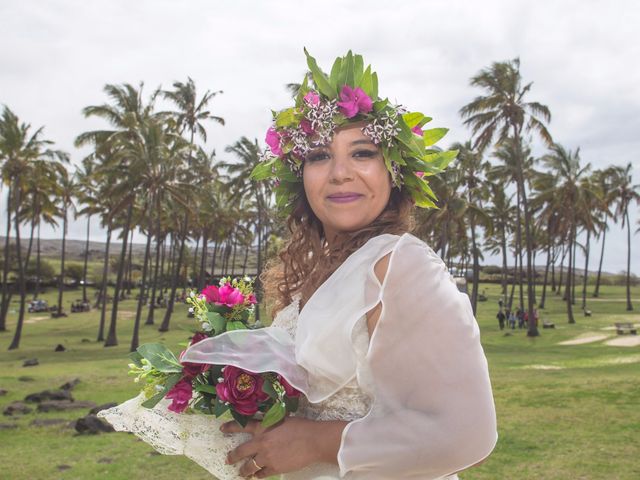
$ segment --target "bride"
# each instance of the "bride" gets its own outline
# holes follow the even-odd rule
[[[335,61],[330,75],[324,74],[307,52],[307,61],[314,82],[302,84],[294,107],[276,113],[266,138],[270,151],[252,175],[258,180],[274,179],[277,204],[286,215],[290,235],[276,262],[269,266],[262,278],[266,298],[276,314],[270,330],[289,339],[296,356],[292,360],[304,370],[307,380],[298,413],[265,430],[258,421],[250,421],[244,429],[234,422],[208,424],[221,432],[201,431],[197,443],[208,445],[201,455],[217,455],[243,477],[264,478],[275,475],[288,479],[457,479],[456,473],[485,460],[497,442],[495,410],[486,360],[481,346],[479,330],[466,295],[460,293],[441,259],[423,241],[410,234],[413,208],[434,206],[427,179],[442,170],[455,155],[431,146],[445,133],[444,129],[423,130],[429,118],[381,99],[377,92],[377,75],[363,65],[362,57],[349,53]],[[215,338],[190,346],[182,361],[214,363]],[[226,452],[219,449],[227,439],[235,439]]]

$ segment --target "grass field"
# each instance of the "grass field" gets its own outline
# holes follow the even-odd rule
[[[463,479],[640,479],[640,346],[627,347],[606,345],[606,341],[617,336],[609,327],[616,321],[640,322],[640,313],[626,313],[623,287],[604,287],[600,298],[589,303],[594,316],[584,317],[578,311],[575,325],[566,324],[564,304],[554,295],[540,317],[556,323],[556,329],[541,329],[541,337],[528,338],[523,330],[499,330],[495,315],[497,311],[498,285],[483,285],[490,300],[479,304],[478,320],[482,330],[482,340],[489,363],[498,416],[499,441],[492,455],[482,465],[459,475]],[[44,314],[28,315],[20,350],[6,351],[14,332],[15,312],[9,316],[9,331],[0,333],[0,388],[9,392],[0,398],[0,408],[33,392],[54,388],[76,377],[82,381],[73,391],[74,398],[99,403],[125,400],[137,394],[137,388],[126,374],[127,355],[135,308],[133,300],[122,303],[118,331],[120,346],[107,348],[95,343],[99,312],[76,314],[60,319],[50,319]],[[156,455],[151,448],[130,434],[119,433],[80,437],[68,426],[35,427],[30,423],[38,418],[75,420],[86,413],[80,410],[67,413],[36,413],[0,419],[2,426],[15,424],[18,428],[0,428],[0,479],[172,479],[176,478],[209,479],[210,475],[185,458]],[[142,330],[142,342],[162,341],[173,347],[188,338],[192,320],[186,318],[186,306],[178,304],[170,332],[161,335],[155,327],[145,326]],[[608,339],[577,345],[558,345],[563,341],[596,334],[608,335]],[[640,287],[632,291],[636,312],[640,310]],[[22,368],[23,360],[37,357],[41,365]],[[79,292],[67,292],[67,312],[70,300],[81,297]],[[66,347],[66,352],[53,352],[58,342]],[[55,291],[44,296],[53,302]],[[165,311],[159,310],[157,324]]]

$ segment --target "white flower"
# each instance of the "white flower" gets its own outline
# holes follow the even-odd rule
[[[250,277],[248,275],[246,276],[242,279],[246,282],[250,282],[252,281]]]
[[[189,313],[194,313],[194,308],[192,307],[191,306],[188,310]]]
[[[203,322],[202,325],[202,329],[207,332],[213,330],[213,328],[209,323],[205,322]]]
[[[155,385],[155,390],[159,392],[163,391],[164,389],[164,387],[160,385]]]
[[[218,383],[222,383],[224,381],[223,377],[220,377],[217,379]]]

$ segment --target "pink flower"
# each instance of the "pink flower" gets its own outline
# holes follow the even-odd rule
[[[256,304],[258,303],[256,298],[254,294],[250,294],[247,298],[247,302],[251,304]]]
[[[233,287],[228,283],[219,288],[213,285],[207,286],[201,293],[205,296],[208,303],[214,303],[218,305],[225,305],[229,307],[244,303],[244,296],[241,291]]]
[[[281,136],[273,127],[270,127],[267,132],[265,140],[273,154],[279,157],[283,155],[282,147],[280,146]]]
[[[254,415],[258,410],[259,404],[267,400],[269,397],[262,389],[264,380],[261,375],[252,373],[233,366],[228,365],[224,367],[223,377],[223,381],[216,385],[216,390],[218,398],[221,402],[228,402],[239,414],[250,416]]]
[[[422,178],[424,177],[424,172],[422,171],[416,171],[415,174],[417,177]]]
[[[296,389],[288,383],[286,379],[282,376],[278,374],[277,379],[283,387],[285,391],[286,396],[291,397],[299,397],[302,393]]]
[[[359,87],[352,89],[349,85],[344,85],[340,93],[340,101],[336,103],[340,107],[340,111],[348,118],[351,118],[355,116],[359,113],[367,113],[371,111],[373,107],[372,99]]]
[[[417,135],[422,136],[423,136],[423,132],[422,128],[418,125],[416,125],[410,130]]]
[[[306,119],[302,119],[300,122],[300,126],[303,131],[308,135],[314,135],[315,133],[310,122]]]
[[[319,96],[316,92],[312,91],[310,91],[303,97],[305,102],[309,105],[314,106],[318,105],[320,100]]]
[[[180,356],[180,360],[183,367],[183,372],[184,378],[190,380],[200,374],[206,372],[210,368],[210,364],[204,364],[188,362],[182,362],[182,357],[185,352],[183,351]],[[201,332],[196,332],[192,338],[190,345],[193,345],[209,337],[205,334]]]
[[[187,408],[188,404],[192,397],[192,385],[190,379],[183,378],[168,392],[165,398],[173,400],[168,409],[176,413],[182,413]]]

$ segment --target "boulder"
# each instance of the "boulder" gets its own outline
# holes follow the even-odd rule
[[[89,414],[81,418],[76,421],[75,426],[76,431],[80,434],[97,434],[103,432],[107,433],[115,431],[113,427],[93,414]]]
[[[0,389],[0,396],[3,396],[7,394],[8,392],[8,391],[4,389]]]
[[[34,419],[30,424],[31,426],[42,427],[52,426],[64,424],[69,424],[69,421],[65,419],[59,419],[53,418],[51,419]]]
[[[52,400],[50,401],[44,401],[39,404],[37,408],[37,412],[63,411],[75,409],[89,408],[93,408],[97,405],[93,402],[87,401],[78,401]]]
[[[117,406],[118,404],[114,402],[110,402],[98,406],[94,408],[92,408],[89,412],[89,414],[94,414],[94,415],[103,410],[104,410]]]
[[[72,390],[76,385],[80,383],[80,379],[78,378],[76,378],[72,380],[68,382],[67,382],[61,386],[60,387],[61,390]]]
[[[35,366],[39,365],[39,362],[37,358],[32,358],[34,359],[28,359],[23,362],[23,367]]]
[[[14,424],[0,423],[0,430],[3,430],[16,429],[18,425],[16,424]]]
[[[40,392],[31,394],[26,396],[24,400],[27,402],[36,403],[41,403],[45,401],[58,400],[73,401],[71,394],[68,390],[47,390]]]
[[[55,348],[54,351],[57,352],[62,352],[66,351],[66,349],[62,344],[58,344]]]
[[[3,414],[6,416],[10,416],[30,413],[33,409],[22,402],[18,402],[14,402],[9,405],[4,409]]]
[[[81,341],[81,343],[91,343],[91,340],[86,338],[82,338]]]
[[[18,381],[23,382],[31,382],[35,381],[35,378],[28,376],[20,376],[19,378],[18,376]]]

